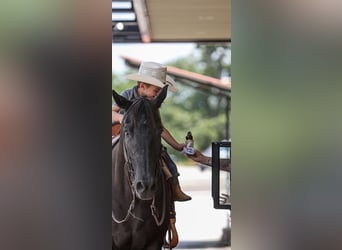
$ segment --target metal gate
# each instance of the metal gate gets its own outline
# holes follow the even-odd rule
[[[213,142],[212,145],[212,194],[214,206],[215,209],[227,209],[231,210],[231,196],[230,192],[231,188],[231,172],[225,171],[222,170],[222,164],[230,164],[231,158],[231,141],[226,141],[222,142]]]

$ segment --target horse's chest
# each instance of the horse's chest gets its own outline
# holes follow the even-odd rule
[[[138,225],[137,225],[136,229],[132,231],[124,231],[120,234],[120,230],[116,230],[117,234],[118,237],[113,236],[114,242],[115,247],[116,245],[116,249],[124,250],[145,249],[150,249],[151,246],[156,246],[155,250],[156,249],[161,249],[162,241],[159,240],[162,238],[162,234],[159,233],[153,230],[148,230],[142,226]]]

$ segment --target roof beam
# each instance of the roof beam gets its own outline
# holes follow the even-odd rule
[[[207,88],[212,87],[216,89],[227,93],[231,91],[231,82],[226,80],[222,80],[217,78],[212,77],[181,69],[177,68],[176,67],[167,65],[167,73],[171,75],[176,78],[183,79],[194,82],[201,85],[203,87]],[[134,67],[138,68],[142,61],[141,60],[121,55],[120,57],[125,60],[126,63]]]
[[[141,36],[141,40],[145,43],[147,43],[151,42],[151,30],[149,20],[149,18],[146,5],[145,0],[131,0],[133,1],[133,5],[137,19],[137,20],[139,27]]]

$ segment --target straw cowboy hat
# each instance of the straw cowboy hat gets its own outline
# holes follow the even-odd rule
[[[166,74],[167,70],[166,66],[158,63],[152,62],[142,62],[140,65],[138,73],[126,75],[127,79],[146,83],[159,87],[164,87],[165,85],[169,85],[168,89],[173,92],[177,92],[176,84],[174,80]]]

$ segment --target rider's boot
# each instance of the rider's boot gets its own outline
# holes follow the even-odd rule
[[[181,190],[180,185],[178,179],[178,177],[173,177],[165,162],[163,161],[162,169],[165,175],[166,180],[172,184],[172,188],[173,198],[174,201],[187,201],[192,199],[191,197],[186,194]]]
[[[187,201],[192,199],[189,195],[185,194],[181,189],[179,182],[178,177],[172,177],[172,183],[173,193],[173,197],[174,201]]]

